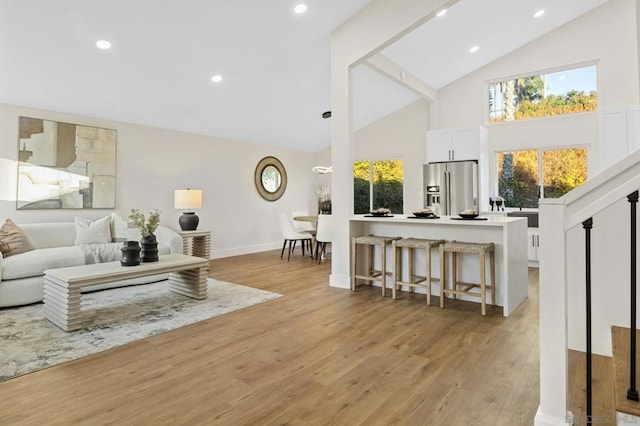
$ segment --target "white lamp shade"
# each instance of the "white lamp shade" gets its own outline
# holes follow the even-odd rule
[[[188,190],[175,190],[174,199],[174,209],[196,209],[201,208],[202,204],[202,190],[186,189]]]

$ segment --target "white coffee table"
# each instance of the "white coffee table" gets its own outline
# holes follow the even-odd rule
[[[169,273],[168,287],[170,291],[196,299],[203,299],[207,297],[207,280],[209,268],[209,263],[207,259],[180,254],[161,255],[158,262],[142,263],[136,266],[122,266],[119,261],[46,270],[44,278],[44,307],[45,317],[65,331],[73,331],[82,328],[81,291],[86,286],[165,273]]]

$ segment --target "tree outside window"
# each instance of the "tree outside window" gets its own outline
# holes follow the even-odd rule
[[[382,160],[380,161],[358,161],[354,163],[354,214],[365,214],[377,208],[388,208],[392,213],[403,214],[403,164],[402,160]]]
[[[498,192],[505,202],[505,207],[528,208],[538,208],[538,198],[558,198],[585,182],[587,178],[587,148],[564,148],[562,149],[536,150],[527,150],[497,153]]]
[[[524,76],[519,78],[488,84],[489,119],[491,123],[512,121],[540,117],[546,117],[580,112],[593,111],[597,110],[597,72],[595,64],[590,66],[537,75]]]

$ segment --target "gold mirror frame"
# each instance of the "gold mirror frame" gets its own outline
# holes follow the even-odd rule
[[[260,160],[257,165],[254,174],[254,180],[257,191],[262,197],[264,199],[268,201],[275,201],[282,197],[286,189],[287,183],[287,176],[286,171],[282,163],[276,158],[271,156],[267,156]],[[280,184],[274,192],[267,190],[263,183],[263,174],[268,167],[274,167],[279,174],[280,180]]]

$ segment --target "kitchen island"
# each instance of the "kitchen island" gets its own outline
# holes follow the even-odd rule
[[[527,222],[526,218],[502,217],[487,217],[487,220],[457,220],[459,216],[442,216],[437,219],[422,219],[404,215],[396,215],[385,217],[368,217],[364,215],[352,215],[350,219],[352,236],[365,235],[373,235],[408,238],[406,237],[452,240],[464,242],[495,243],[496,288],[496,303],[503,308],[503,315],[508,316],[528,297]],[[477,256],[462,256],[459,266],[459,280],[475,282],[479,282],[479,262]],[[439,255],[435,249],[431,260],[433,277],[438,278],[440,274],[439,267]],[[418,273],[422,274],[425,269],[424,256],[417,255],[416,266]],[[440,294],[439,280],[434,280],[431,291],[435,296]],[[403,271],[408,271],[406,251],[403,256]],[[392,258],[389,252],[387,270],[393,271]],[[451,269],[449,265],[447,282],[451,283]],[[478,302],[477,298],[462,298],[460,299]],[[387,287],[391,287],[391,277],[387,277]]]

